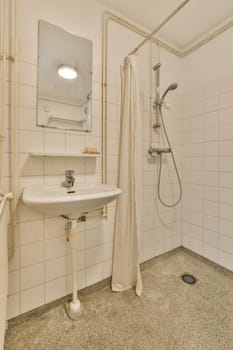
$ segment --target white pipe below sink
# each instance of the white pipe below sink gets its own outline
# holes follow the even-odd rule
[[[14,198],[11,192],[4,195],[0,195],[0,349],[2,350],[4,347],[4,339],[6,324],[7,301],[8,283],[8,256],[7,235],[7,230],[9,214],[9,208],[7,208],[6,204],[8,200]]]
[[[77,220],[72,219],[69,221],[70,225],[69,230],[69,234],[68,236],[71,249],[72,271],[72,300],[69,305],[69,310],[71,318],[73,313],[74,314],[75,314],[79,312],[81,307],[81,303],[78,297],[77,286],[77,281],[76,260],[76,243],[75,245],[78,235],[78,225]]]

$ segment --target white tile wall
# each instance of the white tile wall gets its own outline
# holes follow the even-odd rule
[[[100,20],[103,8],[92,1],[73,1],[74,9],[79,3],[79,9],[73,18],[71,5],[69,10],[71,15],[69,20],[57,9],[56,19],[52,10],[48,8],[45,0],[38,1],[31,6],[26,0],[22,0],[20,11],[20,41],[19,90],[20,94],[19,105],[19,174],[18,183],[20,192],[24,186],[32,184],[58,184],[63,180],[65,170],[71,168],[75,170],[77,183],[101,182],[101,160],[51,159],[35,158],[29,157],[29,152],[53,151],[58,152],[79,152],[86,146],[101,147],[101,65],[99,60],[101,47],[101,31]],[[80,132],[41,128],[36,125],[36,107],[37,35],[35,31],[38,16],[59,25],[79,35],[93,39],[94,44],[93,99],[93,129],[91,133],[85,134]],[[10,278],[8,308],[8,319],[61,297],[71,292],[70,250],[65,239],[63,219],[58,217],[48,217],[22,205],[19,200],[18,209],[18,221],[16,255],[10,263]],[[140,233],[140,261],[146,260],[181,245],[181,207],[168,209],[158,204],[156,197],[158,159],[148,159],[149,137],[149,104],[148,47],[141,54],[139,64],[142,78],[140,86],[142,126],[142,147],[144,151],[142,158],[143,196],[141,218],[144,227]],[[79,289],[111,276],[113,235],[115,208],[115,202],[109,206],[109,218],[93,218],[80,225],[80,234],[77,240],[77,274]],[[119,141],[120,77],[119,67],[123,57],[130,50],[132,43],[126,42],[123,49],[122,40],[114,33],[116,41],[122,44],[116,49],[120,52],[119,61],[109,70],[108,103],[108,183],[117,184],[117,165]],[[177,93],[169,99],[170,109],[165,110],[165,119],[173,145],[179,168],[181,164],[181,135],[182,111],[180,98]],[[166,200],[173,201],[177,193],[176,178],[168,156],[164,161],[164,173],[162,185],[162,194]],[[172,76],[176,77],[180,69],[178,61],[174,56],[161,50],[161,58],[166,67],[161,78],[164,88]],[[192,165],[195,172],[196,184],[201,183],[203,170],[199,160]],[[196,131],[192,136],[198,151],[200,141],[198,120],[195,121]],[[210,115],[215,107],[215,101],[208,99],[205,107]],[[163,143],[160,133],[154,133],[152,141],[155,146]],[[230,94],[221,98],[221,103],[229,104]],[[195,104],[191,107],[197,117],[200,107]],[[224,120],[229,120],[229,112],[224,115]],[[157,63],[156,49],[152,56]],[[121,31],[127,41],[127,31]],[[195,203],[197,213],[201,203]],[[5,151],[8,159],[9,148],[5,147]],[[78,18],[85,18],[85,22],[80,22]],[[9,180],[6,173],[5,184]],[[216,163],[207,165],[213,168]],[[215,114],[209,121],[211,125]],[[9,252],[13,244],[9,243]],[[25,16],[31,21],[24,21]],[[169,168],[170,177],[166,175]],[[138,40],[137,34],[134,42]],[[115,52],[112,57],[116,58]],[[90,22],[92,26],[86,24]]]
[[[182,244],[190,249],[227,268],[233,271],[233,247],[232,243],[233,215],[233,193],[232,188],[233,180],[233,107],[233,77],[227,77],[225,80],[217,81],[201,89],[204,93],[197,92],[192,92],[186,96],[184,100],[186,104],[183,117],[183,174],[184,190],[183,213],[183,231]],[[197,133],[191,140],[187,138],[187,134],[192,134]],[[192,130],[195,124],[198,131]],[[198,128],[199,124],[202,125],[203,130]],[[195,104],[199,107],[195,109]],[[199,150],[197,153],[197,145]],[[198,146],[196,143],[198,139]]]
[[[45,301],[44,296],[44,291],[43,284],[41,284],[32,288],[28,289],[25,290],[20,293],[20,308],[19,312],[22,313],[26,312],[32,309],[40,306],[44,304]]]
[[[69,260],[70,251],[66,246],[64,228],[65,220],[59,217],[46,217],[22,205],[20,200],[18,208],[17,244],[15,258],[10,262],[8,310],[8,318],[10,318],[65,295],[71,291]],[[19,125],[19,184],[20,188],[33,183],[60,183],[64,177],[64,173],[67,168],[71,168],[75,170],[78,182],[100,182],[101,160],[96,162],[92,160],[87,161],[70,159],[66,160],[54,159],[47,160],[30,158],[28,153],[32,151],[77,152],[82,151],[85,146],[94,146],[100,149],[101,142],[100,125],[99,101],[93,101],[94,118],[93,123],[93,133],[87,136],[79,132],[69,132],[51,129],[45,130],[36,126],[36,101],[35,97],[36,75],[36,66],[25,58],[20,63],[20,102]],[[78,242],[77,267],[79,280],[78,284],[80,288],[102,279],[102,243],[101,218],[91,219],[93,227],[88,223],[80,228],[81,232]],[[111,274],[111,269],[105,268],[105,278]],[[99,96],[98,91],[100,85],[95,84],[95,95]],[[88,263],[88,271],[84,271]],[[6,152],[6,159],[10,157]],[[11,242],[8,250],[11,251]],[[24,47],[29,52],[28,47]]]

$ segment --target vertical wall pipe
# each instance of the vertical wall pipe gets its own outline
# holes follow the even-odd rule
[[[0,192],[3,192],[3,145],[6,140],[5,131],[6,118],[9,117],[9,125],[11,133],[10,134],[9,146],[11,170],[9,175],[10,177],[10,185],[13,195],[13,199],[11,202],[11,216],[12,238],[13,244],[11,257],[13,257],[15,253],[16,215],[16,210],[18,197],[17,190],[17,164],[18,124],[17,126],[18,112],[18,66],[16,63],[17,39],[17,0],[1,0],[1,63],[2,61],[1,70],[1,93],[0,138]],[[11,87],[10,92],[8,97],[9,101],[6,101],[6,86],[7,88],[6,79],[7,81],[6,71],[7,65],[9,68],[9,77],[11,77],[11,81],[9,83]],[[6,117],[6,103],[11,105],[11,114]]]
[[[0,192],[3,192],[3,145],[5,141],[5,106],[6,100],[5,102],[6,90],[6,81],[5,83],[6,75],[6,66],[7,46],[6,48],[7,43],[7,39],[8,17],[8,9],[6,0],[1,0],[1,50],[0,54],[1,58],[1,63],[2,61],[1,68],[1,110],[0,133]]]
[[[152,127],[151,127],[153,122],[152,121],[153,108],[152,107],[153,96],[152,95],[153,88],[152,77],[151,71],[152,65],[152,52],[153,54],[152,40],[150,40],[149,45],[149,65],[150,89],[149,95],[150,95],[149,99],[150,107],[149,105],[150,121],[150,145],[152,145]]]
[[[19,106],[18,99],[18,68],[17,45],[17,0],[12,0],[11,24],[12,42],[12,58],[11,62],[13,66],[13,87],[12,92],[13,98],[11,99],[12,103],[12,108],[11,119],[12,123],[11,128],[11,154],[12,152],[11,161],[11,190],[13,194],[13,199],[11,203],[11,216],[12,238],[12,252],[10,258],[11,258],[15,255],[16,241],[16,228],[17,214],[18,192],[18,185],[17,187],[18,179],[18,142],[18,110]]]

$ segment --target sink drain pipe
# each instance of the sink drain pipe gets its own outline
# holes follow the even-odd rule
[[[77,219],[70,219],[68,223],[68,232],[67,241],[69,242],[71,250],[71,254],[72,272],[72,300],[69,305],[69,311],[71,315],[76,313],[80,311],[81,303],[78,297],[77,277],[76,268],[76,243],[75,245],[78,235],[78,224]]]

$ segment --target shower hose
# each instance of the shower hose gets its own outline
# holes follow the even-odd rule
[[[164,201],[161,197],[161,192],[160,194],[161,186],[161,182],[162,164],[162,153],[160,153],[159,164],[158,183],[158,196],[160,203],[167,207],[174,207],[181,201],[182,195],[182,186],[180,177],[177,166],[176,162],[168,135],[166,129],[165,123],[164,123],[162,110],[162,106],[160,103],[159,108],[160,118],[162,125],[164,133],[168,146],[171,151],[171,155],[173,162],[177,178],[179,186],[179,190],[180,190],[179,196],[176,202],[172,204],[168,204],[164,202]]]

